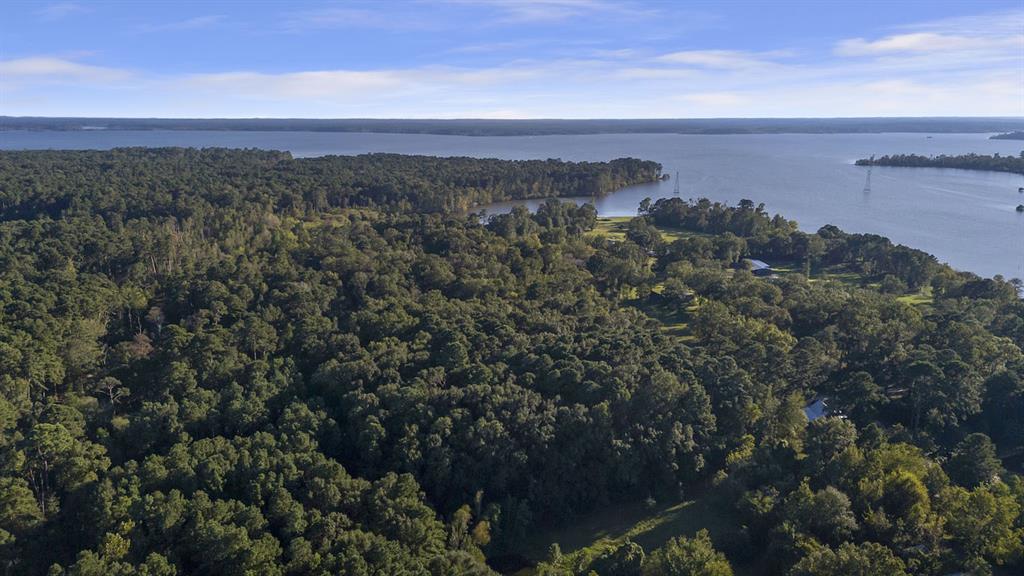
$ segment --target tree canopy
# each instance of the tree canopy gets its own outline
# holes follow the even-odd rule
[[[911,154],[901,154],[887,155],[877,158],[856,160],[856,165],[861,166],[873,165],[886,166],[918,167],[953,168],[975,170],[997,171],[1024,174],[1024,150],[1017,156],[1010,155],[1004,156],[997,153],[990,155],[975,154],[926,156]],[[1022,139],[1015,135],[1021,133],[1017,132],[991,137],[1006,139]]]
[[[233,150],[130,149],[105,152],[2,152],[0,165],[0,562],[12,574],[404,574],[430,576],[493,573],[487,562],[515,553],[538,528],[570,524],[604,505],[647,498],[663,501],[695,488],[716,486],[729,530],[678,534],[648,551],[632,540],[594,557],[557,553],[535,569],[547,574],[731,574],[733,565],[753,563],[774,574],[933,574],[1022,568],[1024,481],[998,458],[1024,449],[1024,308],[1014,283],[956,272],[923,253],[872,235],[848,234],[830,226],[812,234],[746,200],[735,207],[703,200],[646,202],[621,239],[597,233],[594,206],[546,201],[533,214],[523,208],[482,219],[463,210],[489,200],[598,193],[658,176],[658,164],[628,159],[606,163],[518,162],[377,155],[296,160],[283,153]],[[749,257],[803,264],[806,272],[839,265],[863,280],[853,283],[796,273],[757,278],[741,265]],[[814,398],[827,398],[832,413],[809,423],[803,408]],[[914,290],[928,293],[929,304],[915,307],[904,298]],[[886,276],[899,280],[899,289],[882,289]]]

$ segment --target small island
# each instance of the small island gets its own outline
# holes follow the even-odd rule
[[[998,140],[1024,140],[1024,131],[1017,130],[1019,131],[1014,131],[992,135],[989,139]]]
[[[992,155],[982,155],[976,154],[928,156],[912,154],[894,154],[871,159],[859,159],[854,163],[858,166],[871,166],[917,167],[950,168],[1005,172],[1024,174],[1024,150],[1017,156],[1003,156],[997,153]]]

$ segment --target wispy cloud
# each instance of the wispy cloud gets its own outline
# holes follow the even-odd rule
[[[679,35],[654,41],[596,35],[560,37],[561,27],[521,26],[532,31],[527,37],[493,34],[491,30],[460,36],[446,28],[439,35],[451,35],[451,42],[439,42],[435,52],[363,68],[332,66],[331,62],[279,72],[239,63],[204,73],[139,72],[96,66],[97,55],[56,52],[0,62],[3,113],[44,114],[51,110],[92,115],[379,117],[597,117],[782,116],[1024,114],[1024,41],[1019,24],[1024,18],[1024,11],[1017,11],[1007,26],[1007,13],[920,23],[811,46],[795,43],[799,49],[676,49],[691,39]],[[426,28],[461,25],[451,19],[430,16],[433,6],[417,2],[401,14],[366,3],[348,3],[290,15],[278,20],[295,32],[315,27],[419,32]],[[456,0],[464,13],[513,26],[512,21],[557,22],[568,14],[611,21],[631,5],[589,0],[540,0],[532,2]],[[190,30],[233,23],[212,15],[161,24],[166,30]],[[122,95],[127,88],[134,91],[130,103]]]
[[[461,20],[446,20],[436,17],[429,0],[411,0],[400,4],[370,3],[356,3],[290,12],[283,19],[284,29],[295,32],[304,30],[365,28],[391,30],[425,30],[458,29],[467,23]],[[448,6],[472,9],[473,22],[474,26],[515,26],[529,24],[554,24],[577,18],[646,18],[658,14],[657,10],[627,2],[614,2],[607,0],[443,0]]]
[[[982,64],[978,58],[1001,57],[1024,58],[1024,10],[1013,10],[923,22],[902,26],[899,33],[886,35],[876,39],[852,38],[841,40],[835,45],[834,54],[847,57],[910,57],[934,54],[955,55],[975,59],[975,64]]]
[[[1021,34],[1021,23],[1024,19],[1024,9],[1017,8],[1008,10],[980,12],[976,14],[929,20],[900,25],[894,28],[901,30],[910,30],[939,31],[952,34],[961,34],[969,36],[1004,35]]]
[[[480,5],[492,8],[499,12],[498,23],[538,23],[563,21],[567,19],[598,15],[613,15],[633,17],[644,17],[656,14],[657,10],[628,3],[603,0],[449,0],[450,3]]]
[[[775,65],[774,59],[790,56],[791,52],[785,51],[757,52],[730,50],[690,50],[671,53],[656,57],[659,62],[696,66],[704,68],[733,70],[738,69],[754,68]]]
[[[534,71],[527,69],[505,68],[469,69],[430,67],[399,70],[358,71],[350,70],[329,70],[274,74],[250,72],[237,72],[189,75],[182,81],[193,88],[212,90],[222,94],[228,92],[250,99],[327,99],[348,100],[368,94],[381,94],[391,91],[441,91],[467,87],[497,85],[526,80],[536,75]]]
[[[915,53],[958,52],[957,51],[1010,48],[1016,47],[1020,40],[1010,37],[975,37],[927,32],[919,32],[905,34],[893,35],[872,41],[861,38],[847,39],[838,43],[835,52],[843,56],[862,56]]]
[[[83,64],[67,59],[45,56],[37,56],[25,58],[5,60],[0,61],[0,77],[5,83],[24,80],[41,81],[39,80],[74,82],[95,82],[99,83],[126,78],[131,74],[124,70]]]
[[[227,92],[250,99],[288,99],[297,100],[331,98],[347,98],[399,88],[403,85],[402,77],[393,71],[376,71],[370,72],[339,70],[335,71],[315,71],[278,74],[266,74],[251,72],[236,72],[189,75],[182,82],[191,88],[208,90],[220,93]]]
[[[440,28],[439,23],[431,19],[417,16],[409,13],[390,10],[383,4],[384,8],[376,9],[357,7],[329,7],[312,10],[303,10],[286,14],[283,19],[283,25],[286,30],[293,32],[322,29],[368,29],[403,30],[427,30]]]
[[[592,55],[597,58],[624,59],[634,58],[640,56],[641,51],[630,48],[626,48],[622,49],[597,49],[592,51]]]
[[[148,32],[173,31],[183,31],[205,29],[213,27],[225,21],[225,16],[221,15],[204,15],[177,21],[166,22],[157,24],[148,24],[141,27],[142,30]]]
[[[617,78],[628,80],[671,80],[692,79],[698,76],[699,72],[692,69],[678,68],[650,67],[648,66],[632,66],[616,70],[613,76]]]
[[[87,7],[75,2],[61,2],[44,6],[36,11],[36,15],[45,20],[57,20],[79,13],[83,13],[91,10]]]
[[[493,42],[463,45],[445,50],[444,54],[482,54],[500,52],[504,52],[512,50],[518,50],[537,45],[537,41],[508,41],[504,42]]]
[[[734,92],[698,92],[679,95],[678,99],[684,102],[698,106],[704,109],[711,109],[734,110],[749,103],[748,97]]]

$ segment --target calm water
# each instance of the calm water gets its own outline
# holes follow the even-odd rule
[[[297,156],[375,152],[526,159],[604,160],[627,156],[659,161],[668,174],[680,173],[682,196],[734,202],[746,197],[799,222],[803,230],[813,231],[825,224],[834,224],[847,231],[879,233],[901,243],[927,251],[957,268],[987,276],[1024,277],[1024,215],[1013,210],[1024,198],[1017,190],[1024,182],[1021,175],[940,169],[875,167],[871,193],[863,193],[866,169],[851,165],[856,158],[893,153],[943,154],[980,153],[1020,154],[1024,141],[988,140],[985,134],[914,134],[760,135],[654,135],[638,134],[508,137],[478,137],[355,133],[167,131],[91,131],[87,132],[0,132],[0,149],[72,149],[141,146],[252,147],[290,151]],[[643,198],[672,196],[673,180],[630,188],[597,200],[601,215],[632,215]],[[508,206],[491,206],[492,212]]]

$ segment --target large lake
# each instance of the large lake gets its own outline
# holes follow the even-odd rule
[[[1024,215],[1014,210],[1024,199],[1017,191],[1024,183],[1024,175],[926,168],[873,168],[871,192],[864,192],[866,168],[851,165],[856,158],[895,153],[940,154],[1019,154],[1024,147],[1021,141],[989,140],[987,134],[849,134],[701,135],[641,134],[477,137],[400,134],[288,132],[149,131],[0,132],[0,149],[102,149],[125,146],[251,147],[291,151],[296,156],[376,152],[525,159],[605,160],[629,156],[658,161],[671,176],[679,171],[682,197],[704,197],[733,203],[744,198],[765,204],[768,210],[798,221],[804,230],[813,231],[825,224],[834,224],[847,231],[878,233],[900,243],[930,252],[955,267],[985,276],[1024,277]],[[633,215],[642,199],[672,196],[675,180],[625,189],[595,201],[601,215]]]

